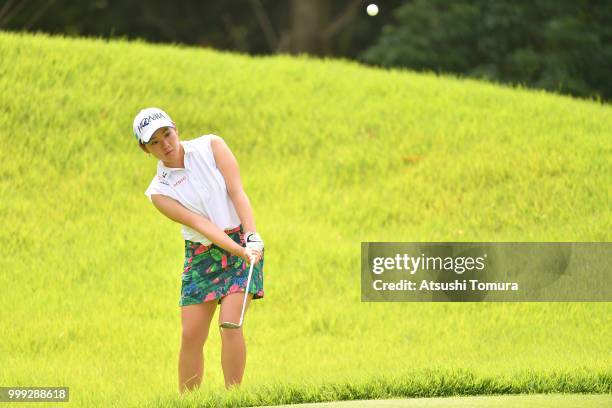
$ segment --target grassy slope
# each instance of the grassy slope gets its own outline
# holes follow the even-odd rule
[[[569,392],[612,392],[610,305],[605,303],[429,304],[360,304],[359,283],[360,241],[610,241],[612,218],[610,210],[612,107],[538,92],[510,89],[472,81],[366,68],[353,63],[284,57],[255,58],[200,49],[0,33],[0,157],[3,173],[0,183],[0,242],[4,250],[0,262],[0,316],[4,331],[0,346],[0,384],[70,384],[74,401],[123,405],[147,401],[174,402],[180,322],[177,308],[183,246],[177,225],[162,218],[142,194],[155,171],[155,161],[140,152],[131,133],[132,116],[143,106],[161,106],[173,116],[184,140],[212,132],[224,137],[238,158],[259,229],[267,245],[265,300],[253,303],[246,328],[248,360],[241,397],[246,404],[403,396],[564,391]],[[222,387],[218,333],[213,330],[206,346],[205,388],[193,398],[215,400]]]

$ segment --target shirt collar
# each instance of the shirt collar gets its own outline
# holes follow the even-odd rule
[[[160,159],[158,162],[157,171],[157,175],[162,178],[167,178],[171,172],[183,170],[188,167],[188,156],[195,151],[195,147],[192,145],[191,141],[180,141],[179,143],[182,145],[185,152],[185,156],[184,160],[185,168],[174,168],[166,167]]]

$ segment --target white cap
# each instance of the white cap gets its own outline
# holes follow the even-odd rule
[[[133,123],[133,131],[136,138],[143,143],[148,143],[155,131],[160,128],[165,127],[175,127],[175,125],[168,114],[159,108],[151,107],[142,110],[135,116]]]

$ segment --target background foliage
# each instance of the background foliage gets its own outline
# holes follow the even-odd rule
[[[457,1],[435,0],[416,0],[395,9],[397,23],[385,27],[376,44],[361,54],[362,61],[384,66],[405,66],[420,70],[431,70],[439,72],[453,72],[501,82],[518,83],[559,92],[582,96],[600,95],[608,99],[612,96],[612,6],[609,1],[540,0],[531,2],[518,2],[510,0],[461,0]]]
[[[254,54],[298,53],[354,59],[372,65],[451,73],[511,84],[518,84],[582,97],[597,98],[608,101],[612,98],[612,8],[609,0],[538,0],[534,1],[490,0],[399,0],[379,1],[380,13],[375,17],[366,16],[365,8],[369,0],[240,0],[224,1],[220,0],[171,2],[159,0],[139,1],[101,0],[78,2],[67,0],[7,0],[0,8],[0,29],[34,31],[83,36],[142,38],[150,41],[189,44]]]

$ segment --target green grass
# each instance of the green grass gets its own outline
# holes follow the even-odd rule
[[[584,408],[608,408],[612,403],[612,395],[591,395],[561,394],[538,394],[536,395],[496,396],[429,398],[394,399],[384,400],[365,400],[306,404],[302,404],[297,408],[351,408],[374,407],[397,408],[573,408],[577,407]],[[277,406],[283,408],[293,407],[291,405]]]
[[[612,228],[611,196],[612,174],[612,106],[539,92],[501,87],[470,80],[368,68],[351,62],[282,56],[259,58],[195,48],[0,33],[0,242],[3,251],[0,260],[0,385],[66,385],[75,406],[207,406],[258,405],[352,399],[561,392],[572,393],[612,393],[612,332],[609,303],[360,303],[359,255],[361,241],[610,241]],[[155,160],[139,151],[130,124],[139,108],[159,105],[173,116],[183,140],[211,132],[223,136],[237,157],[259,230],[266,244],[265,299],[254,302],[246,319],[247,366],[241,391],[224,392],[218,331],[213,330],[205,347],[205,378],[201,390],[181,400],[177,396],[177,360],[180,341],[179,296],[183,249],[179,226],[161,216],[143,194],[155,171]]]

